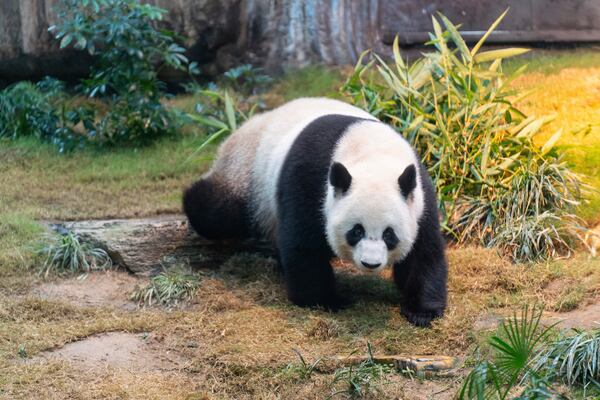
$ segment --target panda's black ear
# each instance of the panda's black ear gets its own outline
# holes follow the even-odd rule
[[[336,190],[342,193],[346,192],[349,188],[352,180],[352,177],[346,168],[341,163],[335,162],[331,165],[329,176],[329,180],[331,184]]]
[[[406,198],[416,187],[416,169],[414,164],[410,164],[404,171],[398,179],[398,181],[402,194]]]

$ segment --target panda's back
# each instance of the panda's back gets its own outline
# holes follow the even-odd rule
[[[369,114],[358,108],[337,100],[322,98],[302,98],[290,102],[278,108],[255,116],[245,123],[221,145],[216,160],[207,175],[224,187],[233,195],[248,202],[249,213],[255,230],[260,234],[273,240],[277,225],[277,186],[283,165],[298,137],[310,123],[324,116],[330,115],[349,116],[355,119],[376,119]],[[308,161],[317,152],[331,154],[331,149],[315,143],[310,150],[310,154],[303,154]]]

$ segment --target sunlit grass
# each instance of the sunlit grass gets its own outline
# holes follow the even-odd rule
[[[149,147],[136,150],[120,150],[98,153],[84,151],[67,155],[60,155],[53,148],[28,140],[17,141],[13,143],[5,142],[0,143],[0,157],[3,161],[0,179],[1,192],[0,213],[17,210],[34,218],[68,220],[91,218],[110,218],[154,215],[160,213],[175,213],[180,211],[180,197],[183,190],[207,168],[211,154],[187,162],[188,157],[202,141],[202,137],[186,136],[178,140],[164,140]]]
[[[537,72],[526,74],[515,81],[514,86],[521,91],[531,90],[531,93],[516,105],[528,115],[555,115],[555,119],[536,136],[536,140],[543,144],[557,129],[562,128],[564,133],[558,143],[565,151],[567,160],[575,171],[584,174],[589,182],[596,190],[600,189],[600,61],[596,63],[585,64],[585,68],[569,67],[552,74],[545,75]],[[600,222],[600,193],[592,193],[587,202],[579,208],[578,214],[591,224]],[[588,56],[584,53],[580,56],[585,60],[600,58],[596,53]],[[580,65],[576,56],[572,58],[575,66]]]

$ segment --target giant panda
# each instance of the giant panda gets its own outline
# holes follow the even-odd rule
[[[435,192],[430,177],[413,149],[401,135],[363,110],[340,101],[322,98],[301,98],[249,119],[221,145],[212,167],[205,175],[186,190],[183,197],[183,208],[194,231],[210,240],[240,239],[259,236],[270,240],[277,248],[289,299],[298,306],[321,306],[334,311],[344,306],[346,302],[336,293],[334,273],[330,261],[335,256],[352,262],[360,271],[377,272],[390,264],[393,268],[394,280],[401,293],[401,313],[415,326],[429,326],[432,320],[443,315],[446,305],[447,266],[444,241],[440,231]]]

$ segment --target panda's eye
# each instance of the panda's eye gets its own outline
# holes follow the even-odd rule
[[[354,246],[363,238],[365,234],[365,230],[361,224],[356,224],[353,228],[346,233],[346,238],[347,242],[350,246]]]
[[[399,241],[399,240],[394,231],[391,227],[389,227],[384,230],[382,237],[389,251],[395,248]]]

